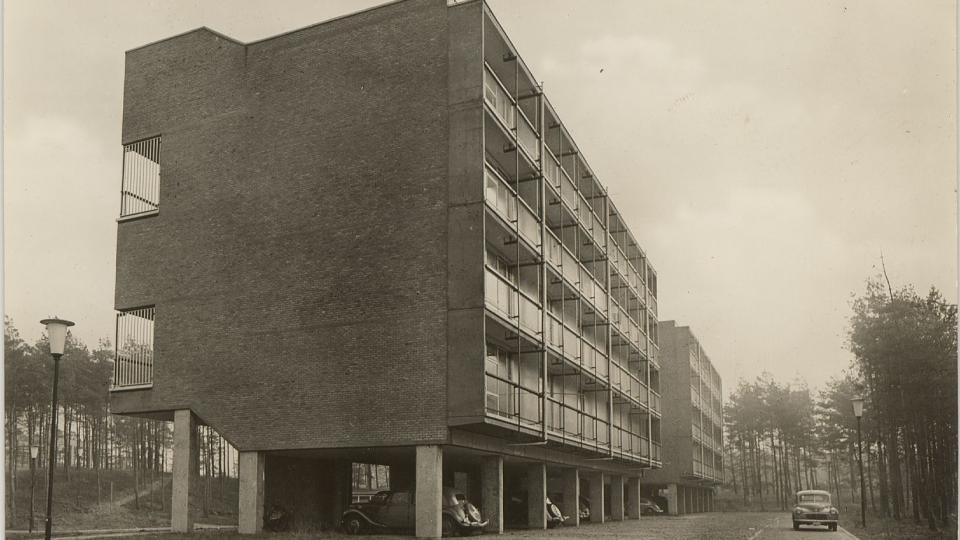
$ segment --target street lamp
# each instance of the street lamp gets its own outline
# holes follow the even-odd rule
[[[30,455],[31,461],[30,465],[31,471],[30,509],[29,533],[33,532],[35,522],[34,517],[34,503],[36,463],[40,449],[38,444],[30,444]]]
[[[48,464],[48,476],[47,507],[45,527],[45,540],[50,540],[52,532],[52,505],[57,433],[57,425],[58,415],[57,411],[59,362],[64,352],[66,336],[68,327],[73,326],[74,322],[53,318],[40,321],[46,328],[48,335],[51,354],[54,360],[54,372],[52,396],[49,460]]]
[[[864,397],[858,396],[851,399],[854,414],[857,419],[858,451],[858,460],[860,479],[861,511],[861,523],[865,529],[865,508],[863,464],[862,459],[862,421]]]

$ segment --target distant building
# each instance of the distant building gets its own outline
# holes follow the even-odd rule
[[[415,528],[419,536],[439,535],[442,485],[457,486],[477,502],[494,533],[503,530],[505,500],[522,494],[529,501],[524,526],[546,527],[543,497],[557,492],[574,523],[582,484],[596,521],[637,517],[641,471],[660,466],[660,396],[657,338],[657,274],[555,109],[483,1],[403,0],[247,44],[203,28],[127,51],[122,126],[124,161],[116,268],[117,356],[111,411],[175,421],[173,529],[192,529],[188,501],[196,424],[210,425],[240,451],[240,532],[259,532],[264,508],[279,505],[292,511],[298,526],[334,525],[351,499],[351,463],[388,465],[392,489],[416,488]]]
[[[675,321],[663,321],[658,324],[662,363],[661,376],[664,422],[662,429],[664,461],[662,469],[648,472],[643,479],[644,493],[666,503],[668,512],[675,515],[714,510],[714,488],[724,481],[723,452],[722,380],[699,341],[688,326],[678,327]]]

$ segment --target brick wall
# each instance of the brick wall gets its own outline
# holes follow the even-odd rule
[[[157,134],[163,135],[160,215],[118,225],[116,308],[156,304],[155,373],[153,390],[113,393],[114,412],[135,413],[190,408],[242,450],[405,444],[442,441],[446,439],[447,179],[447,14],[444,0],[409,0],[244,46],[204,29],[127,53],[123,142]]]

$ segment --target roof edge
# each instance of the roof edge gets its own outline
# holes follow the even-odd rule
[[[202,26],[175,35],[159,39],[127,50],[126,49],[125,54],[138,51],[139,50],[168,41],[182,37],[197,32],[206,32],[214,35],[220,38],[241,46],[246,46],[247,44],[220,32],[214,30],[206,26]]]

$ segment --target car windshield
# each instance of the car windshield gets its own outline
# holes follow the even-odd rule
[[[799,502],[804,503],[829,503],[830,499],[829,495],[823,494],[801,494],[799,497]]]

